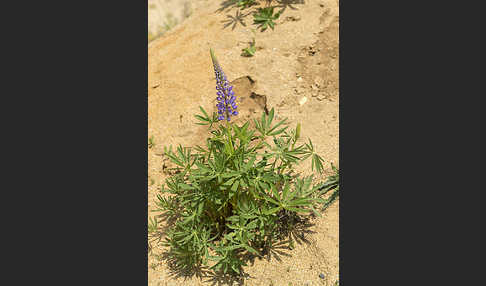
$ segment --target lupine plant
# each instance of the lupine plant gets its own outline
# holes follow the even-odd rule
[[[259,29],[260,27],[262,32],[266,30],[269,25],[273,31],[275,23],[273,21],[278,19],[280,16],[280,11],[273,15],[274,7],[267,7],[265,8],[260,8],[258,9],[258,13],[253,13],[254,19],[254,24],[260,25],[258,27]]]
[[[300,133],[300,125],[289,131],[285,119],[275,124],[274,108],[267,114],[263,113],[259,120],[248,121],[240,126],[231,121],[232,117],[238,116],[236,96],[212,50],[211,54],[216,80],[217,112],[213,112],[211,116],[200,106],[201,114],[195,115],[198,124],[208,126],[209,136],[205,141],[204,146],[197,145],[192,148],[178,146],[174,152],[171,147],[165,149],[165,154],[176,166],[176,173],[167,179],[156,201],[160,215],[169,221],[169,229],[166,233],[164,245],[169,248],[168,256],[180,270],[194,270],[206,266],[216,272],[227,274],[241,274],[247,255],[262,256],[271,250],[271,246],[290,238],[282,229],[282,219],[310,213],[320,216],[317,207],[325,202],[322,196],[326,190],[321,188],[325,183],[313,184],[313,176],[301,178],[294,173],[294,167],[306,158],[311,158],[313,171],[323,172],[322,159],[315,151],[311,141],[307,144],[298,144]],[[154,233],[158,222],[150,221],[150,231]]]
[[[239,8],[240,7],[246,8],[257,4],[256,0],[235,0],[235,2]]]

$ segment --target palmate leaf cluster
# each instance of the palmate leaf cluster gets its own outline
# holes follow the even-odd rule
[[[266,7],[264,8],[259,8],[257,13],[253,13],[254,19],[254,24],[260,25],[258,27],[259,29],[260,27],[262,32],[266,30],[268,26],[273,30],[274,28],[275,22],[272,22],[276,20],[280,17],[280,11],[273,15],[274,11],[274,7]]]
[[[236,0],[234,1],[238,7],[246,8],[257,4],[257,1],[255,0]]]
[[[170,148],[165,150],[165,155],[176,165],[177,173],[168,179],[162,188],[157,201],[158,211],[162,212],[161,216],[172,222],[171,227],[166,234],[165,245],[169,247],[169,256],[181,269],[190,270],[205,265],[215,271],[220,271],[226,274],[240,274],[242,266],[246,265],[243,256],[247,254],[262,256],[268,248],[278,240],[282,239],[280,229],[279,220],[283,214],[305,214],[314,213],[320,215],[316,210],[318,206],[325,202],[321,197],[323,184],[312,185],[312,176],[303,178],[293,174],[293,166],[308,158],[312,158],[312,167],[322,173],[322,158],[315,153],[312,142],[299,145],[300,125],[295,129],[289,131],[284,120],[274,124],[274,110],[262,115],[261,119],[253,121],[254,128],[250,128],[250,121],[242,125],[218,123],[215,113],[211,117],[201,108],[203,115],[195,115],[201,125],[208,125],[211,136],[207,139],[204,145],[191,148],[177,147],[174,151]],[[155,222],[150,227],[155,228]]]

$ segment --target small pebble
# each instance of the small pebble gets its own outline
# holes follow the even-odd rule
[[[307,97],[304,97],[300,99],[299,104],[302,105],[306,103],[307,101]]]
[[[325,277],[326,276],[322,273],[320,273],[319,276],[319,278],[324,279]]]

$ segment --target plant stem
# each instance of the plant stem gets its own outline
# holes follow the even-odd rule
[[[232,123],[230,123],[227,121],[226,121],[228,137],[230,146],[231,148],[231,154],[229,155],[232,155],[234,151],[234,147],[233,146],[231,132],[232,134]]]

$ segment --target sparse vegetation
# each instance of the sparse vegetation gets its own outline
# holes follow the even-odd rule
[[[148,144],[148,146],[150,149],[154,147],[155,145],[154,138],[153,134],[149,139]]]
[[[254,19],[254,24],[258,24],[258,28],[262,28],[261,29],[262,32],[266,30],[268,26],[273,30],[275,24],[274,20],[278,19],[280,15],[280,11],[273,15],[274,11],[274,7],[267,7],[265,8],[259,8],[257,13],[253,13]]]
[[[238,7],[246,8],[257,4],[257,1],[255,0],[236,0],[234,1],[238,3],[236,3]]]
[[[253,38],[252,42],[251,42],[249,47],[242,50],[243,51],[242,56],[246,57],[250,57],[254,56],[254,55],[256,51],[255,42],[255,38]]]

